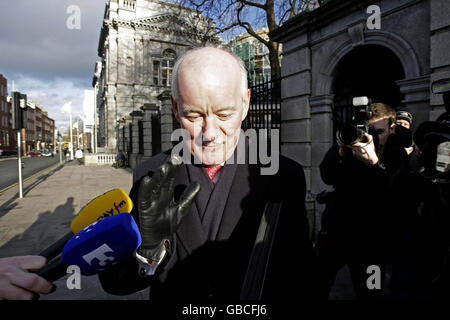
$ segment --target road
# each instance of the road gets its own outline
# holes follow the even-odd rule
[[[55,164],[59,162],[59,155],[57,154],[53,157],[28,157],[21,159],[24,164],[24,168],[22,168],[22,172],[23,180],[42,170]],[[17,158],[9,158],[5,159],[0,159],[0,191],[9,186],[14,184],[18,182],[18,177]]]

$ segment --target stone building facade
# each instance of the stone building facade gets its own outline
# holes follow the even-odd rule
[[[345,105],[351,96],[367,95],[375,102],[385,102],[397,108],[411,112],[414,117],[413,130],[423,121],[435,119],[443,110],[442,96],[431,94],[430,85],[432,81],[450,76],[450,7],[447,0],[332,0],[323,2],[323,6],[311,12],[306,12],[288,21],[272,34],[273,38],[283,44],[282,83],[282,106],[281,147],[282,153],[300,162],[305,168],[308,189],[312,197],[328,187],[320,179],[319,165],[334,139],[334,121],[339,115],[339,109]],[[378,8],[381,15],[375,18]],[[317,207],[315,211],[320,212],[322,208]]]
[[[214,26],[211,21],[201,16],[199,12],[159,1],[145,0],[109,0],[106,5],[103,25],[101,31],[98,52],[101,62],[97,63],[93,83],[96,94],[96,104],[98,124],[97,144],[100,151],[117,153],[119,144],[118,139],[125,134],[130,136],[130,130],[123,130],[124,126],[129,126],[132,122],[132,115],[137,116],[145,104],[156,105],[159,113],[161,105],[157,97],[165,91],[170,90],[172,71],[175,60],[189,48],[195,46],[203,45],[210,42],[217,43],[217,39],[209,36]],[[133,154],[130,165],[135,165],[137,155]],[[131,153],[133,150],[122,150]]]

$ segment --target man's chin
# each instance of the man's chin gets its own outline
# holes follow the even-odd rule
[[[206,166],[213,166],[221,164],[221,163],[225,162],[225,159],[221,158],[216,158],[218,157],[211,158],[203,156],[202,160],[202,164]]]
[[[202,164],[206,166],[213,166],[218,165],[226,161],[225,156],[221,153],[204,151],[201,154],[197,153],[196,156],[199,159],[201,159]]]

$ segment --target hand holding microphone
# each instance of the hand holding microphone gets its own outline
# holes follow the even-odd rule
[[[5,299],[11,300],[22,299],[31,299],[39,297],[39,293],[49,294],[55,290],[55,286],[51,283],[66,275],[68,266],[77,266],[83,276],[94,275],[126,260],[133,255],[141,243],[141,238],[136,224],[132,216],[126,212],[93,223],[72,237],[66,244],[60,257],[46,265],[46,258],[39,256],[27,256],[11,257],[0,259],[0,300]]]
[[[102,241],[102,239],[111,242],[111,238],[117,239],[121,244],[113,242],[109,248],[115,248],[114,256],[121,252],[121,256],[114,261],[120,261],[132,255],[140,243],[140,237],[137,226],[129,213],[133,206],[132,201],[122,189],[118,188],[107,192],[97,197],[84,206],[73,220],[70,227],[71,231],[59,240],[43,251],[37,256],[15,256],[0,259],[0,299],[32,299],[38,297],[40,293],[48,294],[54,291],[55,287],[50,281],[54,281],[66,275],[67,266],[78,264],[73,259],[75,253],[74,248],[67,244],[76,242],[83,245],[88,249],[95,245],[92,240]],[[94,228],[95,222],[105,218],[114,217],[120,214],[126,215],[109,221],[107,224],[103,223]],[[101,272],[94,267],[90,269],[85,266],[82,270],[82,274]],[[46,266],[46,262],[59,255],[63,250],[63,255]],[[86,230],[92,231],[89,238],[82,232],[87,226],[91,226]],[[112,259],[109,252],[106,260]],[[139,244],[135,244],[137,238],[139,240]],[[134,250],[130,251],[130,243]],[[111,227],[115,222],[115,228]],[[100,233],[99,227],[103,228]]]
[[[191,183],[184,191],[178,203],[174,203],[174,184],[176,176],[181,166],[181,160],[176,157],[163,164],[161,168],[151,177],[145,176],[140,183],[137,202],[142,243],[137,252],[140,255],[152,261],[159,263],[163,258],[166,250],[170,251],[172,238],[179,226],[183,217],[189,213],[190,207],[197,194],[200,190],[200,186],[198,182]]]
[[[55,287],[52,283],[35,274],[27,272],[30,270],[34,270],[43,267],[46,263],[46,259],[39,256],[15,256],[15,257],[0,258],[0,300],[6,299],[11,300],[30,300],[38,297],[40,293],[43,294],[47,294],[54,291]]]

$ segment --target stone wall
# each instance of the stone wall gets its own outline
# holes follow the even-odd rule
[[[449,2],[445,0],[431,0],[430,3],[431,18],[430,29],[430,54],[431,82],[445,78],[450,78],[450,7]],[[444,110],[442,98],[442,95],[438,94],[433,94],[430,90],[430,101],[431,107],[430,120],[435,120]]]

